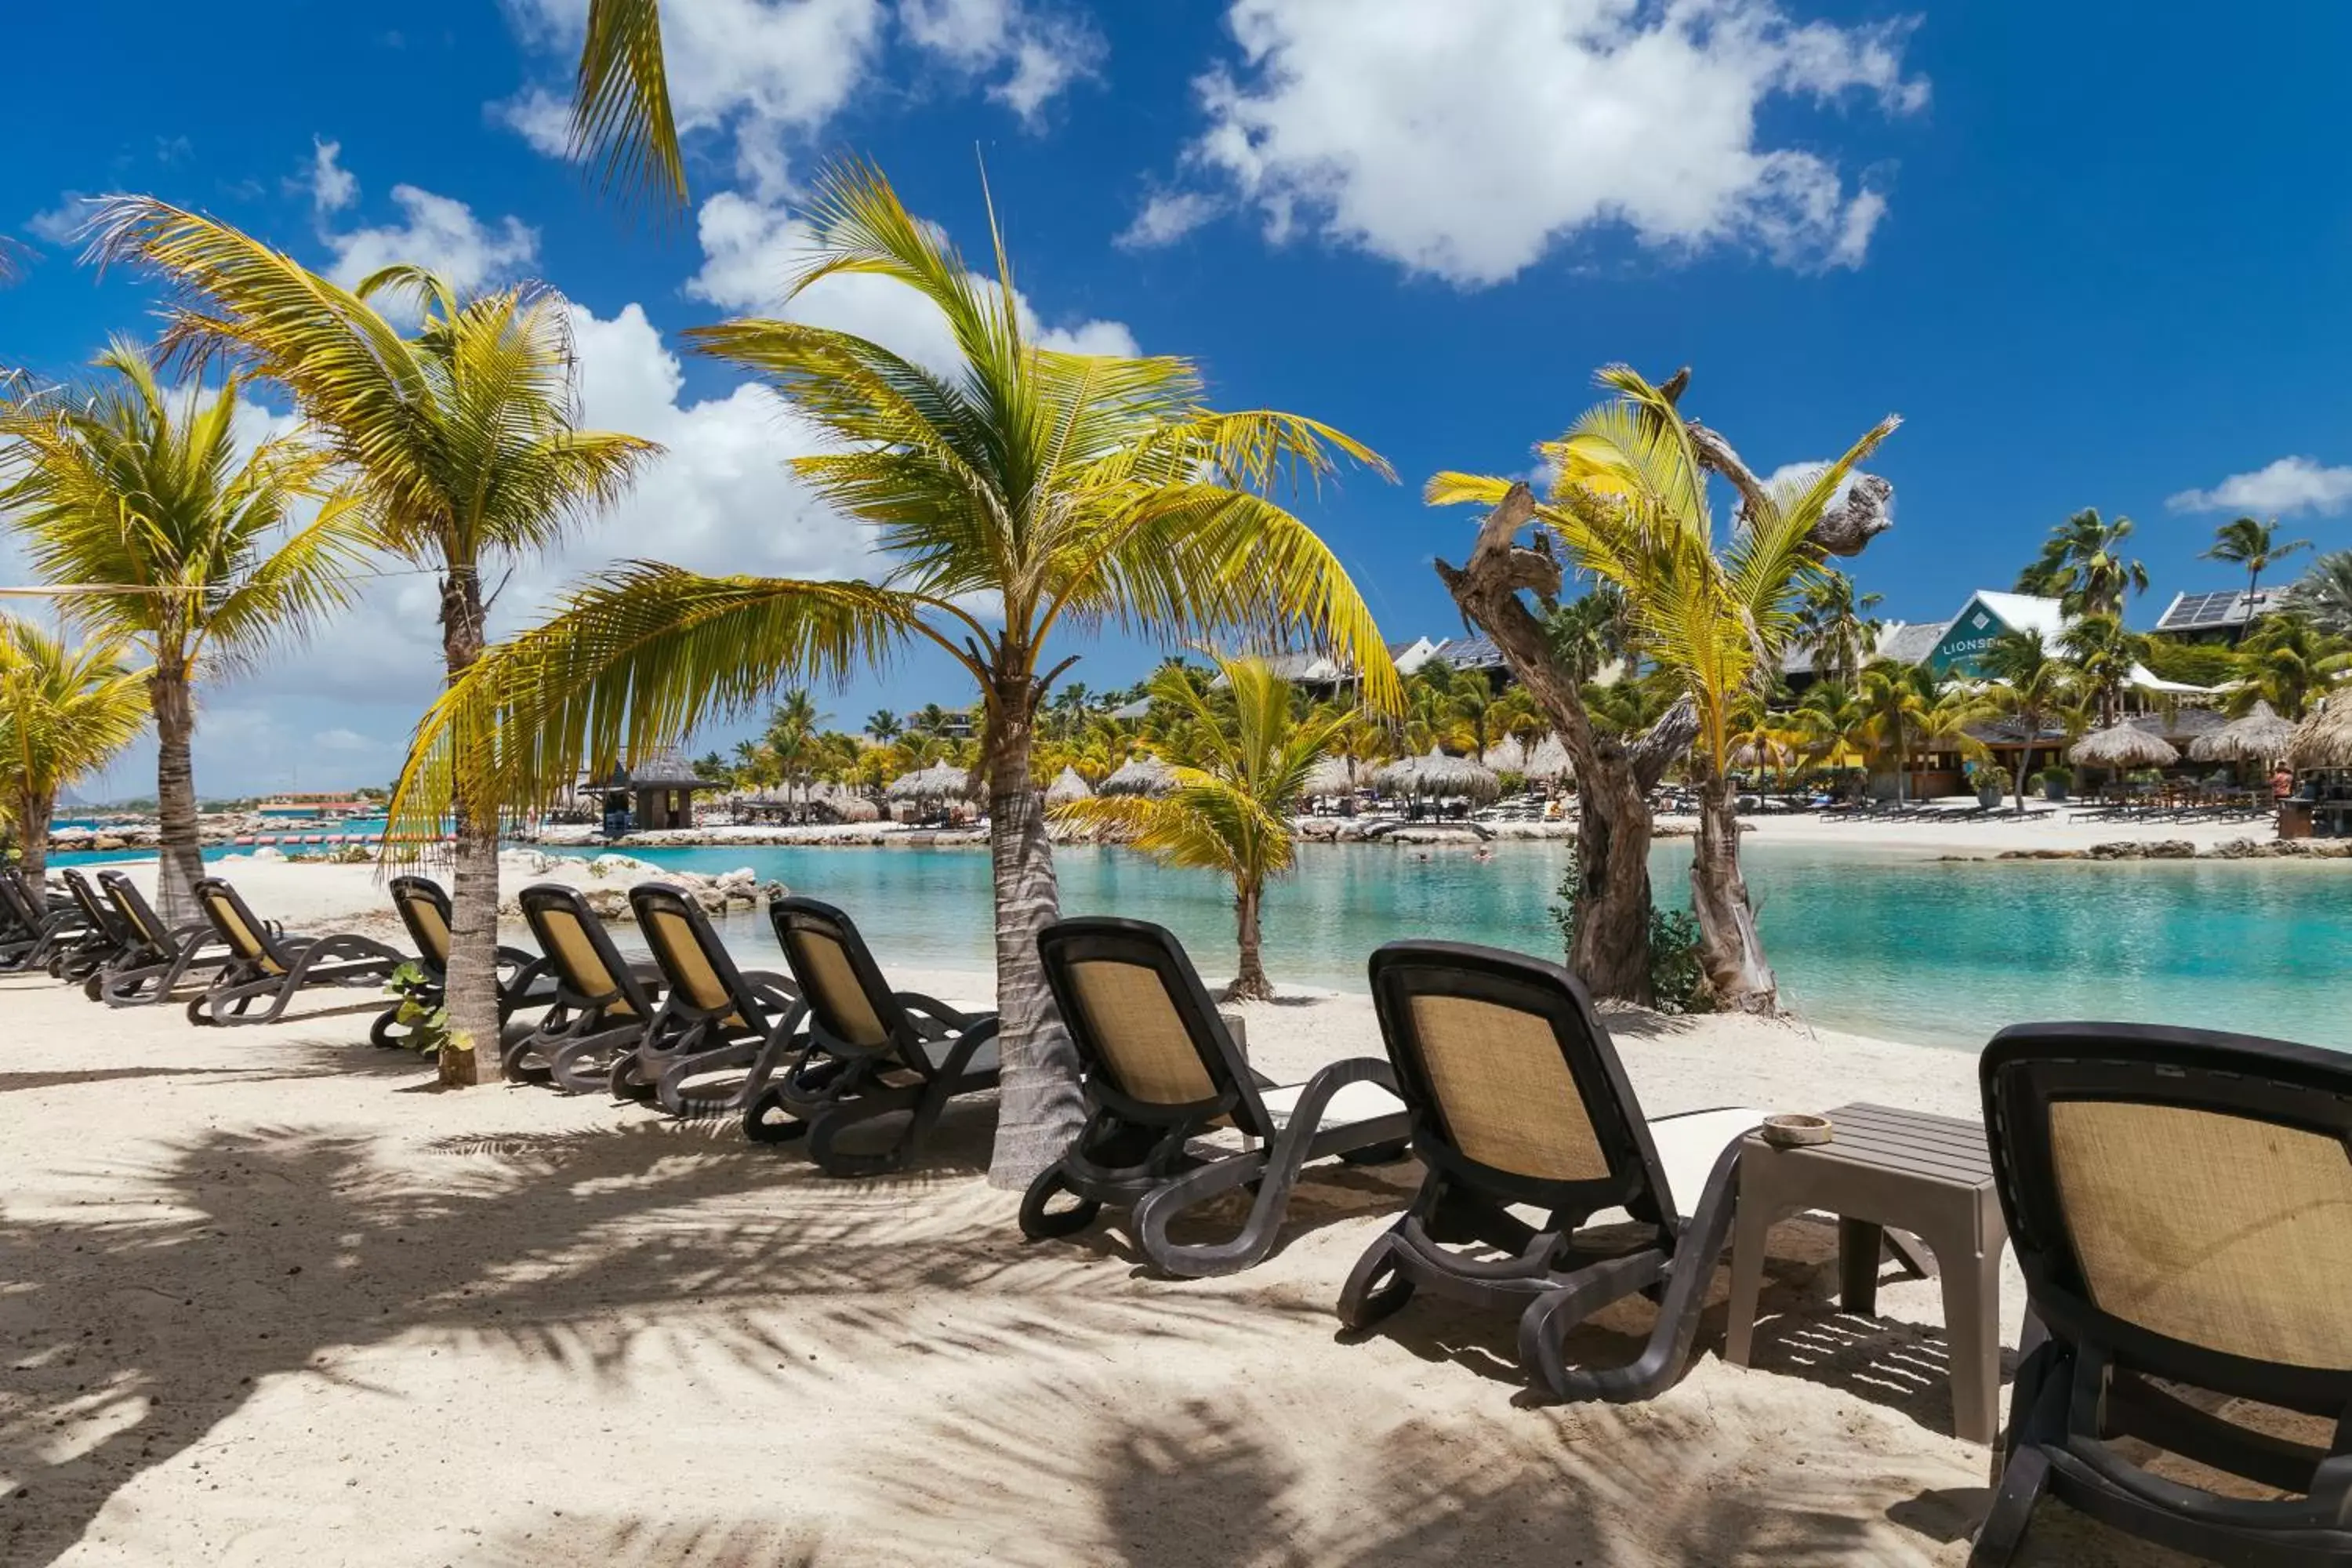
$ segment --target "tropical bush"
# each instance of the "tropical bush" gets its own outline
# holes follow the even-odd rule
[[[1653,1005],[1660,1013],[1674,1015],[1703,1013],[1714,1010],[1714,995],[1706,977],[1701,952],[1701,935],[1696,917],[1686,909],[1664,909],[1652,906],[1649,926]],[[1548,914],[1557,931],[1564,952],[1573,952],[1576,933],[1576,893],[1580,873],[1574,845],[1570,846],[1565,868]]]

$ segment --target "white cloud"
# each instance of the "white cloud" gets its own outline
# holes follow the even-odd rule
[[[891,31],[883,0],[697,0],[697,4],[665,7],[662,25],[674,115],[682,134],[710,132],[731,142],[737,174],[764,201],[790,191],[789,155],[848,105],[870,98]],[[988,81],[988,93],[1030,122],[1069,84],[1094,71],[1101,56],[1100,37],[1083,22],[1021,0],[900,0],[898,31],[908,47],[976,81]],[[509,9],[528,46],[570,71],[584,28],[588,0],[511,0]],[[492,111],[542,152],[562,156],[569,144],[566,110],[547,88],[534,86]]]
[[[2305,512],[2336,514],[2352,503],[2352,466],[2325,467],[2310,457],[2284,457],[2256,470],[2229,476],[2210,489],[2184,490],[2168,498],[2168,507],[2179,511],[2230,511],[2279,515]]]
[[[809,230],[780,207],[764,206],[735,193],[722,193],[703,203],[697,221],[706,264],[687,285],[688,292],[729,310],[785,316],[868,338],[915,363],[935,369],[951,368],[960,357],[946,321],[929,304],[903,284],[878,276],[845,275],[825,279],[784,307],[782,298],[786,279],[811,243]],[[1047,327],[1037,337],[1045,346],[1078,353],[1133,355],[1139,352],[1130,331],[1120,322],[1093,319],[1066,327]],[[1040,320],[1026,296],[1017,296],[1024,321]]]
[[[397,262],[414,262],[439,273],[462,293],[512,275],[536,259],[538,234],[511,215],[485,226],[465,203],[407,184],[398,184],[390,193],[404,215],[404,222],[339,233],[323,231],[320,237],[335,257],[327,274],[348,287],[383,267]]]
[[[1858,266],[1886,206],[1881,193],[1850,187],[1833,162],[1815,152],[1760,144],[1757,117],[1775,99],[1832,102],[1858,93],[1892,116],[1921,109],[1928,88],[1901,68],[1907,23],[1849,27],[1793,21],[1771,0],[1234,0],[1226,18],[1242,57],[1198,83],[1209,126],[1186,154],[1186,164],[1256,209],[1276,243],[1301,228],[1465,286],[1502,282],[1539,259],[1552,246],[1590,228],[1622,225],[1644,246],[1685,252],[1717,245],[1749,246],[1790,267]],[[1129,232],[1147,236],[1174,210],[1162,205]]]
[[[1150,197],[1128,228],[1114,242],[1125,248],[1150,248],[1170,244],[1217,216],[1227,205],[1219,197],[1197,191],[1157,192]]]
[[[63,246],[74,243],[91,214],[93,200],[77,190],[61,192],[58,206],[30,216],[24,225],[26,231],[51,245]]]
[[[311,173],[308,183],[316,210],[322,215],[349,206],[358,196],[357,178],[339,164],[341,143],[315,136]]]

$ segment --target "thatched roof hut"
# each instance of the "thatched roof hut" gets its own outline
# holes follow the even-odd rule
[[[1173,789],[1175,782],[1173,772],[1167,763],[1147,753],[1136,753],[1102,782],[1098,793],[1106,795],[1162,795]]]
[[[1528,757],[1527,748],[1517,737],[1507,737],[1483,751],[1478,759],[1483,765],[1497,773],[1526,773]]]
[[[1735,747],[1729,755],[1730,766],[1746,769],[1769,768],[1785,768],[1793,764],[1797,758],[1794,751],[1778,740],[1767,740],[1761,742],[1752,741]]]
[[[887,795],[891,801],[921,804],[969,799],[973,793],[970,774],[963,769],[943,763],[901,775],[887,786]]]
[[[1492,771],[1471,759],[1448,756],[1435,747],[1427,755],[1404,759],[1382,770],[1378,776],[1382,787],[1408,795],[1443,798],[1493,799],[1499,792],[1499,781]]]
[[[2295,732],[2295,725],[2278,716],[2267,702],[2258,700],[2247,714],[2215,731],[2194,739],[2188,749],[2190,759],[2200,762],[2237,762],[2269,763],[2285,755]]]
[[[2125,721],[2085,736],[2067,752],[2069,761],[2076,765],[2116,770],[2167,766],[2180,761],[2179,750],[2157,734]]]
[[[1563,742],[1555,732],[1547,735],[1530,752],[1522,771],[1528,779],[1540,782],[1566,780],[1573,776],[1572,763]]]
[[[1328,755],[1316,763],[1307,776],[1303,792],[1307,797],[1328,796],[1343,796],[1352,794],[1355,787],[1354,769],[1347,758]]]
[[[1091,796],[1095,792],[1072,767],[1066,766],[1048,785],[1044,793],[1045,803],[1050,806],[1058,805]]]
[[[2306,718],[2295,731],[2285,754],[2291,765],[2297,769],[2352,769],[2352,690],[2332,697],[2321,709]]]

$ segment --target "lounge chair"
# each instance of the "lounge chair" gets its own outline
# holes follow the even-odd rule
[[[168,927],[125,873],[106,869],[98,874],[101,893],[136,940],[83,983],[86,995],[112,1006],[144,1005],[168,999],[184,979],[194,973],[206,976],[231,962],[234,956],[208,921],[201,921],[175,928]]]
[[[2027,1289],[2029,1312],[2005,1436],[2001,1479],[1969,1562],[1979,1568],[2011,1563],[2045,1493],[2136,1537],[2217,1562],[2266,1568],[2352,1563],[2352,1056],[2269,1040],[2175,1027],[2043,1023],[2002,1030],[1981,1056],[1980,1079],[1998,1192]],[[2288,1497],[2227,1496],[2153,1472],[2113,1445],[2142,1442]],[[2232,1399],[2320,1417],[2329,1435],[2313,1447],[2226,1418]]]
[[[407,998],[386,1008],[371,1026],[371,1041],[381,1047],[407,1048],[400,1016],[409,1004],[434,1010],[446,1001],[446,970],[451,946],[449,895],[435,881],[421,876],[404,875],[391,879],[388,891],[418,954],[415,963],[424,978]],[[499,945],[496,950],[498,1015],[501,1027],[518,1009],[550,1005],[556,998],[557,986],[547,972],[546,961],[510,946]]]
[[[774,1142],[807,1136],[811,1160],[830,1176],[864,1176],[897,1170],[916,1157],[944,1108],[955,1098],[995,1088],[999,1082],[998,1017],[992,1013],[964,1013],[929,996],[891,989],[851,919],[837,908],[812,900],[778,895],[770,901],[771,924],[802,990],[806,1010],[804,1029],[797,1038],[778,1035],[752,1069],[744,1117],[745,1132],[755,1141]],[[879,1149],[843,1150],[842,1134],[900,1113],[908,1119],[894,1139]]]
[[[1521,1364],[1556,1398],[1627,1401],[1652,1397],[1681,1375],[1734,1212],[1738,1140],[1760,1122],[1761,1112],[1719,1109],[1646,1121],[1609,1037],[1580,984],[1560,965],[1495,949],[1447,942],[1406,941],[1380,948],[1369,965],[1373,997],[1400,1092],[1412,1111],[1412,1146],[1429,1172],[1405,1215],[1365,1253],[1347,1283],[1338,1311],[1347,1328],[1362,1329],[1397,1310],[1419,1289],[1517,1315]],[[1600,1310],[1639,1292],[1659,1302],[1654,1323],[1640,1353],[1625,1366],[1599,1370],[1564,1366],[1562,1344],[1568,1331]],[[1539,1229],[1508,1212],[1512,1205],[1549,1211]]]
[[[25,972],[45,969],[57,952],[83,935],[85,920],[69,903],[53,900],[44,888],[37,887],[14,868],[0,868],[0,909],[6,916],[5,927],[0,927],[0,972]]]
[[[1129,1210],[1136,1241],[1154,1265],[1171,1274],[1205,1277],[1244,1270],[1269,1255],[1304,1164],[1328,1156],[1360,1163],[1402,1158],[1412,1126],[1387,1060],[1361,1057],[1328,1065],[1304,1084],[1279,1088],[1253,1070],[1230,1035],[1175,935],[1157,925],[1123,919],[1087,918],[1060,921],[1039,933],[1038,943],[1048,981],[1084,1069],[1088,1118],[1066,1155],[1030,1184],[1020,1211],[1022,1232],[1032,1240],[1075,1234],[1092,1224],[1105,1205]],[[1247,1219],[1229,1241],[1181,1246],[1168,1239],[1170,1224],[1186,1210],[1247,1184],[1256,1186]],[[1242,1150],[1195,1148],[1195,1141],[1229,1125],[1247,1141]],[[1066,1210],[1048,1207],[1064,1192],[1078,1201]]]
[[[205,992],[188,1002],[187,1017],[194,1025],[258,1024],[277,1021],[296,994],[319,986],[379,986],[410,956],[376,940],[349,932],[313,937],[286,936],[256,917],[231,884],[220,878],[204,878],[194,886],[197,902],[231,955]],[[256,1003],[263,1004],[258,1014],[247,1013]]]
[[[556,987],[556,998],[528,1036],[506,1045],[502,1066],[509,1079],[547,1080],[569,1093],[598,1092],[607,1088],[614,1061],[635,1049],[658,1013],[664,989],[656,965],[629,963],[618,952],[605,928],[577,889],[562,884],[547,883],[526,886],[518,896],[521,910],[548,960]]]
[[[99,895],[80,870],[68,867],[58,873],[80,921],[79,932],[52,953],[47,965],[53,977],[75,983],[83,982],[94,973],[121,956],[136,940],[116,911]]]
[[[608,1083],[615,1099],[653,1100],[672,1115],[726,1114],[740,1110],[748,1096],[748,1071],[780,1028],[788,1035],[799,1019],[798,986],[771,971],[740,971],[698,903],[675,885],[651,881],[631,888],[629,898],[640,929],[665,981],[667,994],[654,1024],[635,1050],[615,1059]]]

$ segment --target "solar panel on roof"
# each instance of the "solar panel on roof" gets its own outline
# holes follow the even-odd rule
[[[2242,617],[2243,592],[2230,591],[2182,595],[2179,603],[2170,608],[2158,625],[2165,629],[2189,629],[2224,625]]]

